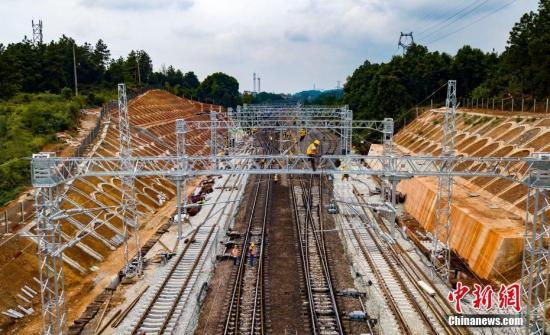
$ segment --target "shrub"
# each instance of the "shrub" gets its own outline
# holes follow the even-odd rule
[[[72,95],[72,90],[70,88],[66,87],[64,87],[61,91],[61,96],[66,100],[67,100],[71,99]]]

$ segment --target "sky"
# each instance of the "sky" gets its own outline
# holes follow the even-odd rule
[[[333,89],[339,81],[343,84],[348,76],[367,59],[372,62],[385,62],[402,51],[397,48],[400,32],[412,32],[416,42],[427,45],[430,50],[438,50],[454,54],[464,43],[488,51],[503,52],[511,28],[525,12],[536,10],[538,0],[473,0],[453,1],[429,0],[172,0],[0,0],[0,43],[6,44],[21,41],[25,35],[32,36],[31,20],[43,20],[44,41],[56,40],[63,34],[72,37],[79,43],[89,42],[93,44],[101,37],[109,47],[113,57],[126,56],[131,49],[144,49],[152,57],[154,69],[171,65],[185,72],[194,71],[202,81],[209,73],[221,71],[233,76],[240,82],[240,91],[253,89],[252,73],[256,72],[261,79],[262,91],[290,93],[310,89]]]

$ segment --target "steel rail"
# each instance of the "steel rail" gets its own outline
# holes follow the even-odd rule
[[[306,247],[307,249],[307,238],[303,232],[300,223],[300,216],[293,183],[290,182],[291,193],[291,197],[293,205],[294,212],[300,247],[300,255],[302,262],[302,266],[304,270],[304,281],[305,281],[308,300],[309,313],[311,320],[311,328],[313,335],[317,335],[316,322],[316,314],[314,308],[314,304],[312,300],[313,292],[312,294],[311,283],[309,277],[309,273],[307,269],[309,268],[307,255],[306,257],[305,252]]]
[[[340,319],[338,307],[336,302],[336,298],[334,292],[330,270],[328,263],[328,258],[326,248],[325,234],[324,223],[324,218],[322,190],[322,184],[323,176],[319,174],[319,185],[318,189],[319,193],[319,204],[318,209],[319,225],[319,229],[316,229],[316,227],[311,227],[314,229],[313,232],[316,237],[317,242],[321,250],[322,260],[326,275],[326,280],[330,289],[330,297],[335,310],[335,317],[337,320],[337,324],[339,327],[339,331],[343,334],[342,323]]]

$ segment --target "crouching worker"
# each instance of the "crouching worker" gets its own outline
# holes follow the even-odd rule
[[[300,137],[299,141],[302,142],[306,135],[306,130],[303,128],[301,128],[299,132],[299,137]]]
[[[233,264],[236,265],[237,265],[239,253],[239,250],[237,244],[234,244],[232,249],[231,252],[231,257],[233,260]]]
[[[316,171],[316,160],[319,155],[319,151],[320,141],[316,138],[308,147],[306,151],[307,156],[308,156],[312,166],[313,171]]]

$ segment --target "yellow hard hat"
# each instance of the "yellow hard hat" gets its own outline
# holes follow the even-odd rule
[[[252,242],[251,245],[253,248],[255,246],[254,242]]]
[[[317,138],[315,141],[314,139],[314,144],[319,145],[320,145],[320,142]]]

